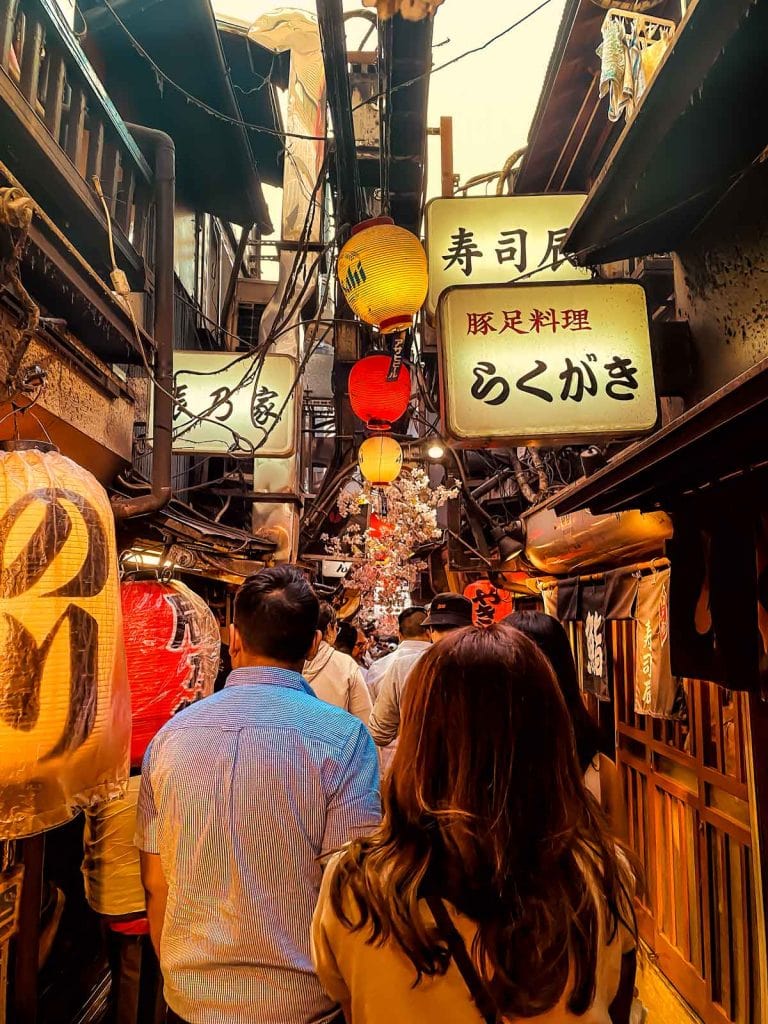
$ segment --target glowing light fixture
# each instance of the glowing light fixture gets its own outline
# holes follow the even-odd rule
[[[339,253],[337,270],[341,287],[351,308],[365,322],[377,328],[385,334],[407,329],[426,299],[428,283],[427,258],[419,239],[406,229],[396,226],[390,217],[382,217],[363,222],[355,227],[352,235]]]
[[[406,413],[410,399],[411,387],[410,373],[406,367],[401,365],[397,378],[393,381],[387,380],[391,364],[391,358],[386,355],[371,355],[360,360],[353,366],[349,376],[348,387],[351,406],[356,416],[363,420],[370,431],[386,431]]]
[[[445,447],[441,444],[436,442],[429,445],[427,451],[427,455],[430,460],[438,461],[444,457],[445,453]]]
[[[113,515],[107,493],[92,475],[53,449],[23,442],[14,450],[0,453],[0,677],[0,835],[5,839],[20,837],[60,825],[74,817],[78,809],[116,795],[127,778],[130,725],[130,700],[126,677],[118,583],[118,566]]]
[[[201,597],[179,581],[129,580],[120,585],[132,710],[131,763],[139,767],[149,742],[162,726],[179,710],[212,693],[218,668],[221,635],[215,617]]]
[[[399,443],[391,437],[385,435],[367,438],[361,445],[358,454],[358,463],[362,476],[375,487],[383,487],[393,482],[399,475],[402,467],[403,457],[402,449]]]

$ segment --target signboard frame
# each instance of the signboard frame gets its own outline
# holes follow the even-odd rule
[[[425,304],[425,312],[430,322],[436,323],[440,299],[450,287],[481,287],[487,284],[502,285],[545,283],[572,283],[589,280],[590,271],[586,268],[575,267],[569,258],[567,261],[572,267],[574,274],[573,278],[561,276],[542,283],[538,275],[546,272],[535,269],[526,271],[523,275],[511,273],[508,279],[490,282],[478,280],[476,281],[456,282],[435,293],[432,284],[434,277],[431,244],[432,207],[449,202],[462,203],[488,203],[495,202],[498,206],[502,200],[540,200],[548,202],[557,197],[581,198],[581,205],[574,214],[574,221],[587,198],[587,193],[571,191],[552,193],[514,193],[502,196],[489,195],[484,196],[449,197],[437,196],[428,201],[425,208],[425,241],[430,277],[430,283]]]
[[[653,348],[652,316],[646,287],[643,282],[634,279],[619,278],[615,279],[546,283],[535,281],[509,285],[492,284],[468,286],[452,286],[441,293],[436,320],[439,380],[440,413],[444,434],[453,447],[460,449],[503,448],[522,446],[553,448],[569,445],[580,445],[617,440],[628,441],[648,435],[657,428],[659,420],[659,397]],[[443,319],[445,306],[450,294],[483,291],[498,292],[506,288],[511,292],[520,289],[550,292],[559,288],[576,289],[606,289],[617,286],[631,286],[643,294],[648,334],[648,368],[650,372],[654,398],[654,421],[638,428],[610,431],[574,431],[556,435],[539,437],[526,433],[492,434],[467,436],[455,429],[450,417],[447,396],[448,379],[447,358]]]
[[[296,357],[287,353],[270,352],[264,357],[264,361],[278,360],[290,364],[289,376],[294,386],[281,417],[289,421],[289,441],[278,449],[246,448],[230,451],[225,448],[222,441],[215,441],[184,444],[185,433],[177,438],[174,433],[185,424],[180,413],[180,423],[174,419],[172,450],[175,455],[192,456],[196,455],[241,458],[285,459],[294,457],[298,450],[301,401],[301,380],[296,384],[300,364]],[[233,364],[237,365],[238,357],[245,356],[241,361],[244,369],[247,364],[247,359],[252,358],[255,362],[259,357],[256,353],[216,352],[201,350],[174,350],[174,367],[173,371],[174,391],[178,385],[177,376],[187,374],[196,377],[196,371],[180,369],[177,364],[178,359],[204,362],[212,357],[220,357],[225,365]],[[261,379],[260,374],[253,383],[242,389],[246,398],[252,388]],[[206,372],[200,375],[214,381],[218,374]],[[222,429],[226,431],[226,425],[222,421]],[[193,409],[190,416],[196,415]]]

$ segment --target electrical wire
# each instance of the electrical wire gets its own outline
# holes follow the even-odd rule
[[[531,10],[527,14],[498,33],[482,44],[466,51],[438,66],[393,87],[390,93],[394,93],[411,86],[436,73],[456,64],[467,57],[483,51],[499,40],[529,20],[552,2],[552,0],[542,0],[537,7]],[[380,98],[382,94],[374,94],[353,107],[353,112]]]
[[[135,51],[148,63],[157,77],[180,94],[191,104],[196,106],[215,118],[245,129],[281,138],[294,138],[309,141],[328,142],[328,135],[308,135],[297,133],[283,132],[227,115],[190,93],[166,74],[131,32],[114,8],[109,0],[102,0],[103,5],[107,8],[130,42]],[[472,48],[443,63],[391,88],[391,94],[412,86],[474,54],[481,52],[526,22],[554,0],[541,0],[538,6],[481,45]],[[375,93],[352,108],[352,112],[381,98],[381,93]]]

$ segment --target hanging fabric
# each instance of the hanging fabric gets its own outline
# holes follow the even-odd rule
[[[601,63],[599,95],[609,97],[609,121],[618,122],[624,113],[629,121],[662,60],[672,40],[676,27],[674,22],[640,15],[620,9],[612,9],[607,14],[601,29],[602,41],[597,50]]]
[[[673,564],[670,612],[672,636],[672,668],[677,674],[716,682],[732,690],[762,692],[768,690],[768,542],[765,532],[765,519],[755,508],[749,496],[736,491],[675,512],[675,538],[669,549]]]
[[[680,679],[673,675],[671,666],[669,612],[670,570],[664,569],[641,578],[638,585],[635,617],[635,636],[634,707],[637,714],[666,719],[679,717],[684,707]]]
[[[580,618],[579,583],[577,577],[560,581],[557,591],[557,611],[556,616],[561,622],[576,621]]]
[[[545,613],[554,618],[558,618],[558,603],[559,585],[554,585],[542,589],[541,594],[544,606]]]
[[[580,618],[583,623],[582,637],[582,651],[579,661],[581,668],[581,686],[584,691],[592,694],[602,700],[610,700],[610,683],[606,629],[606,588],[604,579],[585,582],[580,586]]]

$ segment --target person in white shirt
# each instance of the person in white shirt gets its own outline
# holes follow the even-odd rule
[[[403,644],[399,645],[380,683],[369,728],[377,746],[389,746],[397,737],[400,727],[400,712],[403,694],[411,671],[428,647],[430,640],[434,643],[446,634],[472,625],[472,602],[459,594],[438,594],[429,606],[429,612],[421,621],[420,629],[423,639],[408,641],[409,646],[403,649]]]
[[[372,706],[371,698],[362,672],[352,657],[334,648],[337,631],[336,614],[330,603],[321,602],[318,628],[324,636],[314,658],[305,664],[303,675],[317,696],[328,703],[344,709],[359,719],[368,727]]]
[[[373,662],[368,672],[367,679],[368,686],[375,704],[380,692],[382,683],[390,667],[401,657],[406,657],[416,652],[423,653],[425,646],[429,644],[429,637],[424,628],[423,623],[426,617],[426,609],[420,606],[412,606],[403,610],[398,617],[398,646]]]

